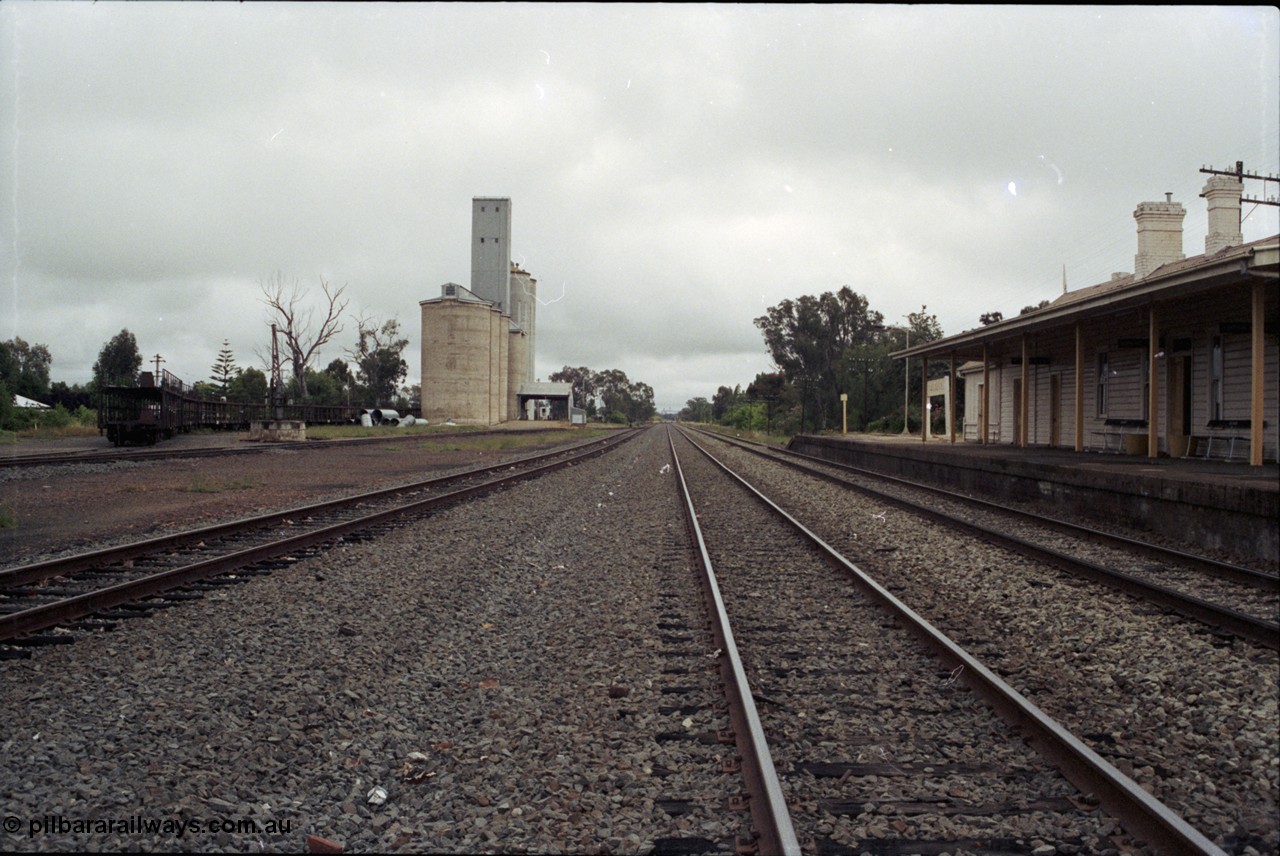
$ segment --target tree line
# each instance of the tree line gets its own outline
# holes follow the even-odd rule
[[[344,331],[342,319],[349,302],[343,297],[346,286],[335,288],[321,278],[319,302],[294,279],[290,281],[278,274],[259,285],[268,312],[267,325],[274,326],[280,347],[285,398],[296,403],[392,407],[410,412],[420,407],[420,386],[402,387],[409,366],[402,355],[409,343],[395,319],[379,321],[364,315],[354,317],[355,339],[342,358],[333,360],[321,370],[313,367],[318,351]],[[80,414],[80,420],[92,423],[98,390],[112,386],[136,386],[144,361],[135,335],[126,327],[102,345],[92,369],[92,378],[87,385],[50,381],[51,354],[47,346],[17,338],[0,343],[0,429],[24,428],[31,417],[14,407],[14,394],[53,406],[55,412],[42,417],[46,424],[57,423],[66,414]],[[270,353],[256,354],[266,370],[240,366],[226,338],[207,379],[194,382],[193,389],[208,397],[239,401],[264,402],[269,395]]]
[[[565,367],[549,376],[551,382],[571,383],[573,390],[574,405],[584,409],[588,419],[596,419],[619,424],[640,424],[650,421],[656,413],[653,388],[646,383],[631,381],[623,371],[616,369],[594,371],[586,367]]]
[[[906,347],[938,339],[944,335],[935,315],[929,314],[926,306],[906,316],[904,325],[886,324],[882,313],[871,308],[866,297],[845,286],[836,291],[784,300],[754,320],[777,370],[759,374],[746,388],[721,386],[710,400],[700,397],[689,400],[678,416],[682,420],[719,423],[742,429],[787,434],[841,427],[846,410],[850,430],[900,432],[905,418],[913,431],[920,427],[920,380],[918,363],[904,376],[904,361],[891,359],[890,354]]]

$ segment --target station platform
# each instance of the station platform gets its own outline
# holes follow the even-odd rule
[[[1245,463],[1192,458],[1175,459],[1035,447],[1024,449],[998,444],[951,443],[942,438],[923,443],[919,436],[851,434],[847,435],[796,435],[788,446],[794,451],[915,481],[933,484],[994,501],[1006,500],[1032,504],[1044,514],[1123,525],[1175,539],[1194,552],[1222,552],[1275,565],[1280,561],[1280,466],[1272,462],[1256,468]]]

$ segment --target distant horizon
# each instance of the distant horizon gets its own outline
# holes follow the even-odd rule
[[[852,287],[892,324],[926,306],[948,336],[977,327],[984,312],[1016,313],[1068,289],[1077,291],[1134,268],[1136,205],[1172,196],[1184,205],[1183,254],[1201,255],[1206,225],[1201,167],[1280,174],[1280,11],[1270,6],[959,6],[735,4],[55,4],[13,0],[0,5],[0,39],[12,49],[0,96],[11,117],[0,136],[12,169],[0,171],[0,237],[6,245],[0,341],[18,337],[51,349],[51,381],[87,383],[100,348],[124,327],[188,384],[207,379],[225,339],[242,367],[260,365],[270,343],[260,284],[279,274],[318,294],[320,280],[348,287],[350,316],[399,321],[412,356],[420,350],[419,301],[438,295],[442,282],[469,283],[470,199],[501,197],[514,205],[510,259],[538,281],[536,378],[567,366],[618,370],[653,387],[660,412],[774,370],[754,319],[784,300]],[[1280,234],[1280,208],[1245,204],[1244,241]],[[318,370],[356,344],[352,317],[313,363]],[[1275,196],[1277,184],[1253,181],[1248,196]],[[415,357],[405,385],[421,382]]]

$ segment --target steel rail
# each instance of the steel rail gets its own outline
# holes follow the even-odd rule
[[[324,513],[358,502],[383,499],[401,493],[441,486],[453,482],[552,458],[597,445],[606,446],[626,438],[625,433],[614,436],[599,438],[537,454],[413,483],[385,488],[365,493],[264,514],[79,554],[0,570],[0,589],[16,587],[94,567],[119,563],[161,550],[173,549],[189,542],[202,541],[225,536],[249,528],[268,526],[302,516]]]
[[[412,514],[418,514],[543,475],[610,451],[637,435],[634,431],[620,436],[611,444],[585,450],[581,454],[443,494],[409,503],[204,561],[165,571],[6,615],[0,616],[0,642],[17,638],[87,617],[113,607],[147,598],[243,567],[335,540],[350,533]]]
[[[668,438],[688,530],[697,547],[700,563],[700,581],[709,614],[713,617],[713,634],[719,649],[717,658],[728,702],[734,738],[747,788],[748,803],[757,840],[755,844],[758,851],[767,855],[799,856],[801,852],[754,701],[712,565],[673,440],[668,428]]]
[[[944,498],[1021,518],[1065,532],[1159,558],[1178,561],[1204,568],[1223,578],[1266,590],[1280,592],[1280,575],[1219,560],[1097,529],[1087,526],[963,494],[940,487],[878,472],[786,449],[724,436],[708,431],[700,431],[708,436],[738,445],[749,451],[798,468],[798,464],[785,458],[795,458],[866,476],[906,487],[925,491]],[[854,487],[860,487],[813,470],[805,470],[836,482]]]
[[[502,434],[510,436],[516,432],[488,430],[402,434],[389,433],[398,429],[388,427],[386,436],[327,440],[277,441],[239,446],[187,448],[183,449],[146,447],[129,450],[118,448],[100,450],[90,449],[78,452],[55,452],[39,454],[0,454],[0,468],[19,468],[33,466],[74,464],[87,464],[226,456],[280,450],[309,450],[364,445],[394,441],[428,442],[439,440],[455,441]],[[525,429],[518,434],[534,435],[563,429],[553,428]]]
[[[942,511],[915,504],[907,500],[812,469],[796,462],[776,458],[751,449],[747,450],[766,458],[844,487],[866,494],[968,534],[976,533],[999,545],[1078,577],[1082,577],[1155,604],[1229,634],[1257,643],[1273,650],[1280,650],[1280,623],[1267,621],[1107,566],[1061,552],[1025,539],[976,523],[955,518]],[[903,481],[913,487],[931,488]],[[956,496],[960,501],[968,498]]]
[[[885,607],[957,673],[959,679],[971,687],[1048,760],[1055,764],[1065,777],[1084,792],[1095,794],[1103,808],[1118,818],[1131,835],[1169,854],[1210,854],[1226,856],[1219,847],[1063,727],[943,633],[714,456],[685,433],[685,439],[759,501],[785,521],[827,559]]]

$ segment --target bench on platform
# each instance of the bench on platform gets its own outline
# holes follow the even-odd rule
[[[1090,432],[1093,436],[1101,441],[1101,451],[1120,453],[1124,452],[1124,436],[1137,434],[1146,435],[1149,423],[1144,419],[1123,419],[1115,418],[1106,420],[1103,429],[1094,430]],[[1095,442],[1091,448],[1097,449],[1099,443]],[[1115,440],[1115,449],[1111,448],[1111,441]]]
[[[1251,420],[1223,420],[1219,419],[1206,422],[1205,431],[1191,435],[1193,442],[1188,445],[1188,458],[1192,455],[1206,459],[1218,459],[1233,461],[1238,449],[1243,457],[1248,455],[1251,441]]]
[[[964,428],[963,438],[965,442],[972,443],[980,442],[981,436],[981,431],[980,424],[975,422],[965,422]],[[987,430],[988,435],[987,442],[993,444],[999,442],[1000,436],[1000,427],[998,423],[989,423]]]

